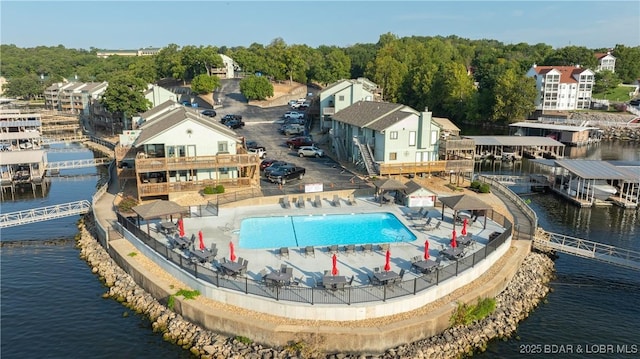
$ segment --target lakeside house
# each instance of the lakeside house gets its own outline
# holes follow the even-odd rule
[[[356,78],[358,79],[340,80],[326,87],[319,93],[320,115],[320,126],[322,130],[329,129],[332,127],[332,116],[359,101],[379,101],[381,97],[381,90],[377,84],[365,78]]]
[[[597,66],[595,71],[598,72],[603,70],[607,70],[612,72],[615,73],[615,69],[616,57],[613,56],[609,50],[608,52],[604,53],[596,53],[595,56],[597,58],[598,62],[598,66]]]
[[[595,74],[592,70],[576,66],[539,66],[534,64],[525,76],[534,78],[536,82],[536,89],[537,97],[535,101],[536,110],[543,112],[549,110],[555,111],[562,110],[590,109],[591,104],[592,91],[595,81]]]
[[[119,170],[118,176],[120,180],[134,178],[137,186],[138,200],[157,198],[170,199],[174,196],[202,190],[205,186],[244,187],[260,186],[259,159],[256,154],[249,154],[243,149],[241,140],[234,131],[202,115],[198,112],[174,102],[167,101],[163,104],[140,115],[137,130],[125,131],[120,137],[119,144],[116,148],[116,159]]]

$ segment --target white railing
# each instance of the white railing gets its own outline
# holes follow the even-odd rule
[[[8,213],[0,215],[0,228],[4,228],[27,224],[81,214],[88,213],[92,205],[86,200],[83,200],[61,204]]]

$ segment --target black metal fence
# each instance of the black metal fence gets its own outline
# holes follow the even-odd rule
[[[247,277],[235,278],[225,276],[222,272],[210,269],[192,261],[181,254],[170,249],[166,244],[150,236],[136,224],[135,219],[117,214],[119,223],[132,234],[158,253],[194,277],[205,281],[218,287],[278,300],[311,304],[344,304],[361,303],[381,301],[416,294],[450,278],[454,277],[478,264],[499,247],[504,244],[511,234],[512,226],[510,222],[506,220],[506,230],[488,241],[486,246],[471,255],[460,259],[431,273],[409,280],[399,282],[392,285],[368,285],[347,287],[341,290],[333,290],[314,286],[314,283],[300,283],[304,286],[269,286],[264,282],[251,279]]]

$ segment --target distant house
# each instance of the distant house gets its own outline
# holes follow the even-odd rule
[[[371,175],[376,173],[375,169],[381,164],[395,164],[407,162],[416,163],[438,160],[438,144],[440,136],[440,129],[433,120],[431,111],[420,112],[404,105],[384,102],[364,101],[359,101],[343,109],[331,116],[332,121],[331,136],[333,148],[338,158],[364,164]]]
[[[335,82],[324,89],[319,93],[321,129],[331,128],[331,116],[343,109],[359,101],[378,101],[380,98],[380,90],[378,85],[365,78],[357,78],[359,79],[342,80]]]
[[[106,58],[112,56],[149,56],[158,54],[161,49],[162,48],[149,47],[145,48],[141,48],[136,50],[123,49],[115,50],[101,50],[97,51],[97,57],[102,58]]]
[[[536,81],[537,97],[535,103],[536,109],[541,111],[550,110],[554,111],[563,110],[590,109],[592,92],[595,80],[593,71],[579,66],[537,66],[535,63],[527,73],[527,77],[533,77]]]
[[[116,160],[119,166],[127,168],[133,163],[134,170],[129,173],[134,175],[137,186],[139,200],[161,197],[168,198],[179,193],[200,191],[206,186],[244,187],[259,186],[259,157],[254,154],[247,154],[241,145],[241,140],[234,131],[219,123],[201,115],[197,111],[178,104],[166,102],[157,108],[152,109],[140,115],[143,120],[138,130],[126,131],[121,138],[120,145],[116,151]]]
[[[168,101],[178,102],[178,98],[176,94],[166,89],[156,85],[149,84],[147,89],[144,93],[145,98],[151,102],[151,107],[159,106],[161,104]]]
[[[233,78],[237,75],[235,73],[239,68],[238,64],[230,57],[221,53],[220,55],[223,63],[223,67],[217,68],[212,69],[212,75],[217,76],[222,79],[228,79]]]
[[[44,95],[46,108],[75,114],[79,114],[87,116],[90,114],[90,107],[104,92],[108,86],[107,82],[70,82],[66,83],[57,83],[52,85],[45,89]]]
[[[598,72],[603,70],[607,70],[613,72],[615,72],[615,65],[616,59],[612,54],[611,56],[611,52],[607,52],[605,53],[596,53],[595,55],[598,61],[598,66],[597,66],[595,71]]]

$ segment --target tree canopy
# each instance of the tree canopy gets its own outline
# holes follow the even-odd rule
[[[129,119],[139,113],[146,111],[150,108],[151,102],[145,98],[143,93],[146,89],[146,83],[142,80],[134,77],[127,73],[115,74],[109,81],[109,84],[105,92],[102,96],[101,103],[107,110],[115,114],[121,115],[123,119]]]
[[[30,98],[43,92],[45,87],[54,82],[76,78],[80,81],[109,81],[122,74],[146,83],[153,83],[166,78],[190,82],[197,93],[211,88],[212,70],[223,66],[221,53],[233,58],[242,76],[249,76],[244,85],[248,96],[255,99],[269,97],[273,88],[266,85],[270,81],[293,81],[303,83],[314,83],[325,86],[341,79],[367,77],[382,87],[383,100],[405,104],[421,110],[427,106],[437,116],[448,117],[455,120],[480,122],[507,121],[520,117],[530,105],[530,81],[525,78],[526,72],[534,63],[540,65],[579,65],[595,70],[597,63],[596,53],[607,50],[570,46],[555,49],[543,43],[531,45],[524,43],[506,44],[490,39],[473,40],[452,36],[422,36],[400,37],[392,33],[385,33],[373,44],[356,44],[344,47],[322,45],[316,48],[298,44],[288,44],[280,37],[265,45],[254,43],[248,47],[184,46],[169,43],[155,56],[111,56],[103,59],[96,56],[97,50],[67,49],[62,46],[29,48],[25,49],[10,45],[0,45],[3,75],[10,81],[6,88],[12,96]],[[622,82],[631,83],[640,78],[640,47],[629,47],[618,44],[611,51],[616,58],[616,75]],[[596,82],[596,88],[613,86],[617,78],[601,73]],[[524,96],[519,99],[512,97],[515,92]]]
[[[267,78],[262,76],[251,75],[245,78],[240,81],[240,89],[242,94],[249,100],[263,100],[274,95],[274,90],[273,86]]]

